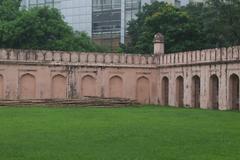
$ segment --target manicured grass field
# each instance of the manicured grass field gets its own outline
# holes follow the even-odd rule
[[[0,159],[3,160],[240,160],[240,114],[239,112],[186,109],[168,108],[148,106],[138,108],[134,107],[124,108],[46,108],[39,107],[27,108],[26,107],[20,108],[0,108]]]

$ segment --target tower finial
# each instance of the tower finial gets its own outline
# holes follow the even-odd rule
[[[164,37],[161,33],[157,33],[156,35],[155,33],[153,44],[154,42],[154,54],[157,55],[163,55],[164,53]]]

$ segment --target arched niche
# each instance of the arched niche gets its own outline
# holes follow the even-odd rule
[[[121,77],[119,76],[114,76],[110,78],[109,83],[109,96],[112,97],[119,97],[119,98],[123,97],[123,81]]]
[[[136,90],[137,94],[136,94],[137,96],[137,101],[141,103],[146,104],[150,103],[150,86],[149,79],[145,77],[141,77],[137,79],[137,92]]]
[[[81,81],[81,95],[84,96],[88,96],[92,97],[96,96],[96,80],[93,76],[89,75],[87,75],[83,77]]]
[[[161,86],[162,84],[161,89],[162,87],[161,93],[162,101],[162,105],[168,106],[169,104],[169,81],[168,77],[163,77],[162,79]]]
[[[192,102],[192,107],[195,108],[200,108],[200,91],[201,87],[200,82],[200,77],[196,75],[192,77],[192,89],[191,87],[192,93],[191,92]]]
[[[59,75],[55,75],[52,79],[52,98],[59,99],[65,99],[67,94],[67,85],[66,81],[67,83],[66,77],[62,76],[64,75],[57,74]]]
[[[235,74],[232,74],[229,79],[229,104],[231,108],[231,109],[235,110],[239,110],[239,100],[240,102],[239,97],[239,76]]]
[[[209,96],[210,108],[213,109],[218,109],[219,107],[219,80],[217,76],[218,75],[213,75],[210,77],[209,92]]]
[[[36,80],[34,75],[28,73],[23,75],[22,75],[20,79],[19,86],[20,84],[19,89],[20,90],[19,95],[20,99],[34,99],[36,95]]]
[[[182,107],[184,104],[184,80],[182,76],[178,76],[176,80],[176,96],[175,94],[176,99],[176,103],[178,107]]]
[[[0,75],[0,99],[3,99],[4,97],[4,80],[2,75]]]

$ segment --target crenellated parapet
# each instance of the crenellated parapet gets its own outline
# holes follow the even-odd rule
[[[240,69],[240,46],[192,51],[167,54],[164,53],[164,37],[160,34],[156,34],[154,41],[154,54],[150,55],[138,54],[97,53],[72,52],[28,50],[0,49],[0,101],[3,100],[61,99],[65,100],[74,99],[78,99],[88,96],[104,98],[125,98],[146,104],[150,103],[174,106],[184,107],[219,109],[221,110],[230,109],[240,110],[239,100]]]
[[[11,63],[31,64],[54,65],[77,65],[100,66],[113,66],[111,67],[117,66],[122,67],[120,66],[128,67],[126,66],[133,67],[153,67],[159,64],[159,57],[151,55],[122,54],[112,53],[95,53],[73,52],[51,51],[29,50],[24,50],[4,49],[0,49],[0,62]]]
[[[213,64],[230,63],[239,62],[240,60],[240,46],[233,46],[235,47],[223,48],[209,49],[205,50],[191,51],[187,52],[183,52],[168,54],[161,55],[159,58],[159,66],[162,67],[177,66],[186,65],[190,65]]]
[[[206,64],[229,63],[233,63],[240,60],[240,46],[233,46],[235,47],[210,49],[194,51],[158,55],[130,54],[106,53],[95,53],[73,52],[51,51],[29,50],[0,49],[0,61],[2,62],[9,63],[14,62],[27,64],[28,63],[40,64],[45,65],[78,65],[99,66],[103,66],[122,67],[120,66],[129,67],[163,67],[185,65],[197,65]]]

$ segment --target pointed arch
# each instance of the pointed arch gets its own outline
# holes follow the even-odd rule
[[[239,79],[238,75],[234,74],[233,73],[230,77],[229,82],[229,104],[231,108],[231,109],[235,110],[239,110]]]
[[[81,85],[81,95],[83,96],[87,96],[92,97],[96,96],[96,80],[93,76],[89,75],[87,75],[83,77],[81,81],[82,82]]]
[[[210,82],[209,86],[210,92],[209,90],[210,95],[209,93],[210,107],[212,109],[218,109],[219,107],[219,80],[217,76],[218,75],[212,75],[210,78]]]
[[[144,104],[150,103],[150,89],[149,84],[150,86],[149,79],[143,76],[137,79],[137,89],[136,93],[137,97],[137,101]]]
[[[67,80],[66,82],[66,77],[65,77],[62,75],[59,74],[55,75],[52,79],[52,98],[61,99],[62,99],[66,98],[67,92],[66,93],[67,86],[66,84]]]
[[[121,77],[119,76],[114,76],[110,78],[109,83],[109,93],[110,97],[119,97],[119,98],[123,97],[123,81]]]
[[[161,91],[162,99],[162,104],[167,106],[168,104],[169,106],[169,79],[167,77],[163,77],[162,82],[162,93]]]
[[[200,81],[200,77],[196,75],[192,77],[192,89],[191,87],[192,93],[191,92],[192,102],[192,107],[196,108],[200,108],[200,88],[201,86]]]
[[[184,104],[184,80],[182,76],[178,76],[176,80],[176,96],[175,94],[176,99],[176,103],[178,107],[182,107]]]
[[[2,75],[0,73],[0,99],[3,99],[4,97],[4,80]]]
[[[19,89],[20,89],[19,95],[20,99],[34,99],[36,95],[36,80],[34,75],[28,73],[26,74],[25,74],[21,76],[19,85],[20,85]]]

